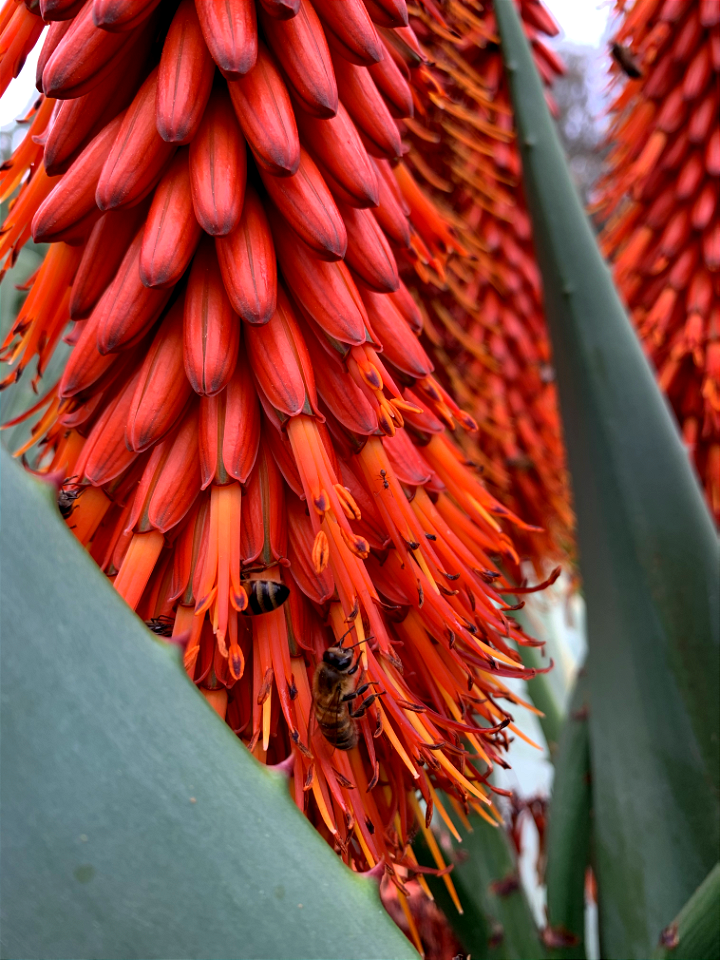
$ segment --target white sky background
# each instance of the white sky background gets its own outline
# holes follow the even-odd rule
[[[544,0],[544,4],[552,14],[561,28],[561,34],[552,42],[555,47],[560,41],[597,48],[603,46],[604,34],[614,6],[612,0]]]
[[[611,59],[608,45],[615,28],[614,0],[544,0],[545,5],[561,28],[557,37],[543,40],[547,45],[562,52],[563,47],[583,48],[588,57],[586,64],[586,78],[589,94],[589,106],[599,130],[606,129],[608,101],[610,86],[608,80]]]
[[[32,103],[35,97],[39,95],[35,87],[35,80],[37,60],[42,46],[43,36],[38,41],[28,57],[19,76],[11,81],[5,93],[0,101],[0,128],[5,127],[21,116]]]

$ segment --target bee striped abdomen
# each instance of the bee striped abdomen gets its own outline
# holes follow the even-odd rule
[[[290,591],[286,585],[272,580],[254,580],[244,583],[248,597],[248,613],[256,615],[267,613],[278,608],[287,600]]]
[[[317,720],[323,735],[329,743],[338,749],[344,751],[352,749],[357,743],[358,739],[358,735],[355,723],[350,717],[347,707],[344,712],[344,716],[339,716],[336,721],[332,723],[327,723]]]
[[[357,744],[358,738],[356,724],[351,715],[348,701],[343,698],[352,694],[354,684],[352,676],[347,673],[353,659],[349,655],[347,666],[339,669],[324,660],[317,665],[313,678],[313,693],[315,716],[319,727],[326,740],[334,747],[341,750],[350,750]]]

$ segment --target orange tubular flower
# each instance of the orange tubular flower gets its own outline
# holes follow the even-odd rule
[[[675,412],[692,459],[704,485],[708,505],[720,524],[720,131],[717,120],[720,110],[720,4],[703,0],[628,3],[618,0],[617,6],[623,17],[614,41],[625,53],[613,67],[615,81],[626,80],[611,109],[609,170],[600,184],[596,209],[604,224],[600,240],[648,355],[657,370],[658,379]],[[619,65],[629,59],[633,76],[628,78]]]
[[[513,535],[520,556],[530,558],[540,572],[548,559],[565,559],[573,548],[573,521],[548,336],[545,328],[540,278],[533,251],[531,227],[520,185],[520,156],[514,141],[512,112],[491,4],[451,3],[413,6],[411,24],[430,60],[425,60],[407,44],[387,37],[388,62],[399,68],[397,77],[373,75],[399,120],[407,146],[402,162],[394,168],[393,200],[381,196],[381,212],[396,223],[404,210],[412,228],[404,237],[379,220],[394,242],[401,273],[422,304],[424,329],[443,381],[471,412],[480,431],[460,441],[469,461],[482,471],[485,482],[514,512],[532,523]],[[541,33],[555,35],[557,28],[539,0],[522,0],[519,6],[539,70],[547,82],[564,68],[540,40]],[[411,92],[415,116],[399,112],[406,88]]]
[[[20,360],[12,379],[36,357],[39,376],[63,331],[73,349],[60,381],[34,406],[37,469],[66,476],[59,500],[71,529],[151,629],[184,640],[187,674],[258,759],[287,771],[294,800],[351,867],[365,871],[381,863],[403,891],[400,867],[416,872],[409,840],[428,822],[442,788],[461,812],[471,807],[496,823],[488,777],[516,727],[501,701],[519,702],[503,681],[528,676],[512,643],[533,644],[506,612],[501,596],[528,537],[541,535],[484,487],[448,431],[478,429],[434,376],[434,362],[419,341],[424,316],[398,275],[407,258],[421,260],[453,290],[477,268],[465,253],[485,249],[467,220],[448,220],[402,164],[398,115],[427,94],[424,55],[402,0],[326,2],[303,0],[232,0],[224,5],[90,0],[84,5],[44,4],[50,27],[41,58],[42,91],[28,136],[2,171],[2,190],[20,188],[0,242],[0,253],[10,262],[32,229],[52,242],[3,349],[5,360]],[[67,107],[81,99],[94,118],[52,179],[45,171],[42,143],[61,142]],[[43,21],[13,0],[1,12],[0,48],[37,35]],[[106,80],[136,52],[142,58],[124,102]],[[537,289],[529,252],[516,241],[513,256]],[[485,274],[472,283],[491,302]],[[330,684],[329,702],[320,703],[322,683]],[[162,51],[148,42],[165,30]],[[517,343],[534,342],[519,328]]]

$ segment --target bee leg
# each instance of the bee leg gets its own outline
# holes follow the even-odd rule
[[[361,718],[365,713],[367,709],[375,700],[384,695],[384,692],[374,693],[365,699],[356,710],[350,711],[350,716],[355,719]]]
[[[364,684],[355,688],[353,692],[344,696],[341,702],[350,702],[363,694],[372,686],[378,684],[378,681],[369,681]]]
[[[370,683],[366,683],[361,686],[357,687],[354,691],[342,697],[341,702],[350,702],[362,695],[362,694],[368,690],[371,684]]]
[[[362,655],[358,652],[357,658],[355,662],[351,668],[347,670],[347,675],[354,675],[358,671]]]

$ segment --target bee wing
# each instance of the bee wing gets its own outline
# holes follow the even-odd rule
[[[338,715],[342,709],[341,699],[342,695],[342,688],[339,683],[332,699],[332,708]],[[340,728],[340,724],[338,724],[332,734],[332,737],[327,738],[335,750],[339,738]]]

